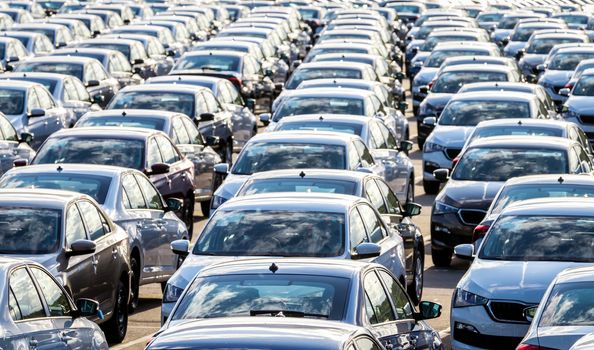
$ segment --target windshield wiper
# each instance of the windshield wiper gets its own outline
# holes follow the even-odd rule
[[[316,317],[329,319],[329,315],[310,313],[306,313],[301,311],[287,310],[282,310],[278,309],[276,310],[250,310],[250,316],[266,315],[270,315],[276,317],[301,317],[299,318],[308,317]]]

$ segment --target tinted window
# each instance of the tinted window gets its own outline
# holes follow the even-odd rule
[[[152,184],[152,183],[145,178],[139,175],[135,175],[136,180],[142,190],[150,209],[161,210],[163,209],[163,204],[162,204],[160,196],[157,191]]]
[[[370,323],[382,323],[394,320],[389,298],[376,274],[373,271],[366,274],[364,281],[364,289],[366,294],[369,299],[371,310],[369,311],[373,311],[373,320],[375,321]]]
[[[469,83],[499,81],[508,81],[507,73],[480,71],[478,72],[451,72],[443,73],[437,80],[431,89],[431,92],[440,93],[455,93],[465,84]]]
[[[555,184],[549,185],[545,184],[531,185],[514,185],[504,187],[493,205],[492,210],[493,213],[497,213],[507,206],[518,201],[522,201],[537,198],[557,198],[572,197],[576,198],[585,197],[594,197],[594,187],[587,185],[578,185],[567,183]]]
[[[166,138],[161,136],[157,136],[156,138],[164,163],[171,164],[177,162],[179,159],[177,152],[171,142]]]
[[[383,281],[388,291],[391,296],[395,309],[396,313],[398,319],[413,319],[413,308],[408,297],[406,293],[398,282],[390,275],[386,272],[382,270],[378,270],[378,274]]]
[[[253,180],[246,183],[241,189],[240,194],[247,195],[262,193],[285,192],[310,192],[335,193],[355,195],[356,185],[354,182],[329,179],[330,180],[324,179],[305,178],[300,180],[288,179],[269,179]]]
[[[359,205],[358,209],[363,219],[368,234],[372,243],[377,243],[385,237],[385,233],[378,217],[375,213],[372,208],[367,205]]]
[[[376,210],[381,214],[385,214],[388,212],[385,203],[384,203],[382,194],[373,179],[371,179],[366,182],[365,188],[365,192],[366,196],[370,201]]]
[[[552,290],[546,303],[538,327],[545,327],[574,326],[581,327],[594,325],[594,316],[591,311],[594,310],[594,283],[590,281],[584,282],[566,282],[555,285]]]
[[[234,56],[226,56],[214,55],[210,55],[188,56],[181,58],[172,70],[187,70],[198,69],[208,71],[228,71],[239,72],[241,61],[240,57]]]
[[[35,286],[29,274],[25,268],[20,268],[11,273],[10,278],[9,311],[14,321],[39,318],[47,316]]]
[[[85,229],[83,225],[83,221],[79,211],[76,205],[71,205],[68,209],[66,219],[66,229],[65,227],[66,243],[68,247],[70,244],[77,240],[83,239],[87,239],[86,233]]]
[[[274,130],[304,130],[327,131],[331,131],[352,134],[360,136],[361,134],[362,126],[361,124],[337,122],[331,121],[332,122],[324,121],[323,122],[317,121],[290,121],[292,122],[279,123],[277,128]]]
[[[96,240],[102,237],[106,233],[103,226],[104,221],[101,217],[99,210],[91,203],[87,201],[81,201],[77,203],[79,208],[84,219],[85,224],[88,233],[91,240]]]
[[[20,72],[34,72],[55,73],[75,76],[76,77],[81,80],[85,80],[83,74],[83,65],[78,64],[74,64],[55,62],[33,62],[31,63],[25,63],[21,64],[16,67],[15,71]]]
[[[363,142],[359,140],[355,140],[354,145],[360,157],[361,161],[361,166],[364,167],[368,167],[374,165],[374,161],[372,156],[368,149]]]
[[[349,235],[351,247],[351,252],[355,252],[355,248],[360,244],[369,241],[365,229],[365,225],[357,209],[352,209],[349,219],[349,231],[350,229]]]
[[[80,120],[77,124],[76,127],[97,126],[110,126],[133,127],[145,128],[162,131],[164,128],[165,120],[162,118],[140,117],[136,116],[132,117],[120,116],[100,116],[98,117],[91,117]]]
[[[139,91],[137,92],[127,92],[117,94],[113,101],[108,108],[113,109],[147,109],[168,111],[182,113],[190,117],[195,117],[194,100],[194,95],[192,94],[158,91]]]
[[[192,143],[184,125],[183,121],[179,117],[175,117],[171,119],[171,124],[176,140],[174,141],[178,144],[190,144]]]
[[[10,122],[6,119],[4,117],[0,117],[0,131],[1,129],[3,139],[9,141],[18,141],[18,137],[14,128]]]
[[[20,114],[24,112],[25,102],[25,97],[26,91],[24,90],[0,89],[0,111],[7,115],[13,115]]]
[[[465,100],[463,101],[453,101],[446,106],[439,118],[439,125],[446,125],[475,126],[480,122],[494,119],[517,118],[530,118],[530,104],[527,102],[503,101],[489,101],[481,100],[473,101]]]
[[[337,96],[330,97],[324,96],[319,96],[311,97],[306,96],[302,97],[289,97],[284,100],[272,117],[274,121],[278,121],[286,116],[309,114],[339,114],[364,115],[364,101],[360,98],[352,98]]]
[[[50,316],[54,317],[69,316],[72,310],[67,296],[52,278],[45,272],[35,267],[31,267],[31,271],[33,276],[37,281],[50,312]]]
[[[129,209],[143,209],[147,208],[140,188],[137,182],[132,175],[125,175],[122,180],[122,184],[126,197],[124,201],[125,207]]]
[[[344,78],[351,79],[359,79],[363,78],[360,70],[356,69],[348,69],[326,68],[305,68],[299,70],[293,74],[287,83],[285,88],[292,89],[296,89],[299,84],[304,81],[308,80],[317,79],[340,79]]]
[[[47,254],[56,251],[60,245],[61,219],[61,210],[55,209],[12,207],[5,206],[0,208],[0,252],[4,254]]]
[[[376,179],[376,182],[384,198],[387,205],[387,209],[389,214],[401,214],[400,204],[396,196],[386,183],[382,180]]]

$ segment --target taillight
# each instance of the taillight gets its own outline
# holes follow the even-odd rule
[[[428,88],[431,89],[435,82],[435,80],[433,80],[427,84]]]
[[[484,237],[489,229],[490,226],[486,225],[477,225],[473,231],[472,240],[472,244],[480,239],[484,238]]]
[[[453,159],[452,162],[452,169],[457,165],[460,159],[461,158],[457,157]]]
[[[526,344],[521,344],[515,349],[518,350],[555,350],[553,349],[536,345]]]
[[[573,87],[573,85],[569,83],[565,85],[564,88],[572,89]]]
[[[236,77],[231,77],[227,79],[239,89],[241,88],[242,84],[242,80]]]

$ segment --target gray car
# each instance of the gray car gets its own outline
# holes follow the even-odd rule
[[[102,331],[95,323],[86,319],[86,317],[96,317],[99,311],[97,302],[89,299],[78,299],[75,304],[72,299],[55,278],[42,266],[36,263],[15,259],[0,258],[0,276],[1,296],[0,301],[2,329],[1,347],[7,349],[18,349],[35,344],[35,348],[61,349],[76,350],[87,349],[108,350],[108,344]]]
[[[591,68],[584,71],[583,73],[571,91],[567,91],[570,89],[561,89],[559,93],[568,97],[561,110],[561,114],[564,119],[580,126],[586,134],[590,142],[594,142],[594,109],[592,104],[594,100],[594,69]]]
[[[0,150],[0,175],[11,169],[17,162],[28,163],[35,157],[36,153],[29,145],[32,139],[32,134],[25,132],[18,134],[6,116],[0,113]]]
[[[405,255],[402,237],[396,229],[387,225],[378,213],[366,199],[347,195],[316,193],[277,193],[246,196],[233,199],[219,208],[210,219],[199,236],[190,255],[190,241],[179,241],[172,243],[172,250],[178,254],[187,256],[183,264],[168,282],[164,294],[161,315],[164,323],[183,291],[197,273],[208,265],[243,258],[268,256],[275,257],[319,257],[331,259],[363,259],[381,264],[391,272],[402,285],[406,285]]]
[[[34,165],[11,170],[0,179],[0,188],[37,188],[58,189],[79,192],[93,197],[114,222],[125,230],[128,236],[130,246],[128,251],[131,271],[131,288],[130,307],[137,308],[139,295],[139,286],[151,283],[164,283],[175,271],[180,263],[177,256],[168,249],[169,244],[174,240],[190,238],[185,224],[174,214],[181,209],[181,201],[170,198],[165,202],[149,179],[139,171],[127,168],[97,165],[63,164],[58,168],[54,165]]]

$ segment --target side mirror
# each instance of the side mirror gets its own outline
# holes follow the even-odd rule
[[[144,59],[134,59],[133,64],[142,64],[144,63]]]
[[[399,145],[397,149],[399,151],[404,152],[408,154],[409,151],[412,150],[413,146],[413,143],[410,141],[406,140],[402,140]]]
[[[28,164],[28,159],[20,158],[13,160],[13,167],[20,167],[27,166]]]
[[[437,118],[435,117],[425,117],[423,120],[423,125],[428,126],[435,126],[436,122],[437,122]]]
[[[170,247],[173,252],[174,253],[180,256],[185,258],[189,254],[190,250],[190,242],[187,240],[182,240],[176,240],[172,242],[171,241]]]
[[[218,174],[224,175],[228,174],[229,170],[229,164],[227,163],[219,163],[214,165],[214,172]]]
[[[569,88],[563,88],[559,90],[558,94],[562,96],[566,96],[566,97],[570,95],[571,91]]]
[[[83,317],[97,317],[102,320],[104,317],[102,312],[100,309],[100,305],[97,301],[90,299],[84,298],[76,300],[77,314],[76,316]]]
[[[32,142],[34,136],[33,135],[33,134],[27,132],[23,132],[20,134],[20,138],[19,141],[22,142],[29,144]]]
[[[263,126],[267,126],[270,124],[271,118],[271,114],[269,113],[264,113],[259,115],[259,120],[265,125]]]
[[[169,198],[165,201],[166,203],[166,211],[180,212],[183,207],[183,201],[177,198]]]
[[[248,98],[245,103],[245,106],[250,110],[253,112],[255,110],[256,104],[256,100],[252,98]]]
[[[509,38],[505,38],[501,40],[501,42],[502,46],[506,46],[509,42],[510,39]]]
[[[95,95],[94,97],[93,95],[92,101],[93,99],[93,103],[100,104],[104,102],[105,101],[105,97],[102,95]]]
[[[535,69],[536,69],[537,72],[543,72],[547,69],[546,68],[545,64],[540,64],[538,65],[537,65]]]
[[[429,87],[427,86],[422,86],[419,88],[419,92],[423,94],[428,94],[429,92]]]
[[[398,72],[394,74],[394,78],[396,78],[396,79],[401,81],[405,78],[405,74],[401,72]]]
[[[412,202],[407,202],[404,207],[404,216],[409,217],[420,215],[422,209],[422,205]]]
[[[416,55],[418,53],[419,49],[418,47],[414,47],[411,49],[411,53],[414,55]]]
[[[206,144],[214,148],[218,148],[221,144],[220,139],[221,138],[217,136],[207,135],[205,137]]]
[[[95,30],[95,32],[94,30],[92,34],[93,36],[94,37],[95,37],[101,34],[101,31]]]
[[[523,315],[526,320],[526,321],[531,322],[534,318],[535,315],[538,308],[538,305],[534,306],[532,306],[528,307],[523,310]]]
[[[375,243],[366,243],[368,242],[359,244],[354,250],[356,252],[352,254],[351,259],[356,260],[365,259],[377,257],[381,254],[381,246]]]
[[[531,83],[535,83],[537,80],[537,76],[534,74],[528,74],[526,77],[527,82]]]
[[[168,173],[170,169],[170,165],[165,163],[156,163],[151,166],[150,170],[145,170],[145,174],[148,175],[157,175],[164,174]]]
[[[208,121],[213,121],[215,119],[215,115],[212,113],[203,113],[201,114],[200,115],[200,120],[201,122]]]
[[[70,257],[71,256],[76,256],[90,254],[96,252],[96,244],[92,241],[84,239],[80,239],[71,243],[70,248],[66,251],[66,255]]]
[[[87,87],[93,87],[101,85],[99,84],[101,83],[97,80],[90,80],[84,85]]]
[[[441,182],[446,182],[449,178],[449,169],[438,169],[433,172],[433,175],[436,180],[437,180]]]
[[[459,258],[461,259],[468,260],[472,260],[474,257],[474,245],[472,244],[459,244],[461,245],[457,245],[454,249],[454,255]]]
[[[423,320],[434,319],[441,316],[442,305],[436,303],[427,301],[421,301],[419,305],[419,312],[414,315],[415,320]]]
[[[271,77],[274,75],[274,74],[272,69],[266,69],[264,73],[266,75],[264,76]]]
[[[45,115],[45,110],[40,108],[33,108],[28,114],[29,117],[40,117]]]
[[[275,91],[277,94],[282,92],[284,85],[281,83],[275,83],[274,85]]]

